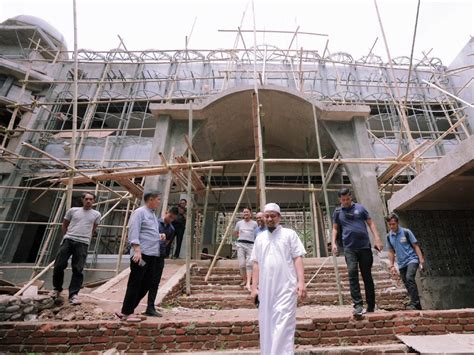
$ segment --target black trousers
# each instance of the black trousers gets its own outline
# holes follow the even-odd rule
[[[374,309],[375,305],[375,290],[371,270],[373,263],[373,257],[371,249],[351,250],[346,249],[344,252],[349,275],[350,291],[354,307],[363,305],[363,302],[360,289],[359,278],[359,268],[364,283],[367,306],[368,309]]]
[[[140,266],[131,259],[130,262],[130,267],[131,271],[129,277],[126,291],[121,311],[125,316],[133,313],[135,309],[146,294],[149,291],[152,284],[154,275],[156,271],[156,265],[158,261],[158,257],[154,256],[150,256],[142,254],[142,259],[147,263],[143,266]]]
[[[165,264],[165,260],[166,256],[162,256],[158,257],[157,260],[155,270],[152,277],[152,283],[148,292],[148,296],[147,309],[155,309],[155,302],[160,282]]]
[[[406,267],[399,269],[401,278],[405,285],[409,294],[411,302],[410,305],[414,307],[419,310],[422,310],[417,286],[415,279],[416,275],[419,265],[418,263],[410,263]]]
[[[72,268],[72,275],[69,287],[69,298],[79,293],[82,286],[84,277],[83,274],[83,269],[86,261],[88,250],[88,245],[84,243],[79,242],[68,239],[64,239],[61,244],[59,251],[55,260],[53,274],[53,284],[54,290],[61,292],[63,290],[64,272],[68,265],[68,259],[72,256],[71,266]]]
[[[174,253],[174,257],[176,258],[179,258],[181,247],[185,230],[185,228],[177,228],[175,232],[176,240],[176,248]]]

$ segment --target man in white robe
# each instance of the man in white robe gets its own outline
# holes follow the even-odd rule
[[[264,206],[265,219],[268,230],[261,232],[255,242],[252,254],[253,267],[252,280],[253,278],[251,298],[255,299],[258,295],[259,305],[260,352],[264,355],[279,355],[294,354],[294,337],[296,326],[296,316],[297,298],[304,299],[306,295],[304,276],[303,257],[306,252],[303,245],[295,231],[288,228],[284,228],[279,224],[281,219],[279,206],[273,202]]]

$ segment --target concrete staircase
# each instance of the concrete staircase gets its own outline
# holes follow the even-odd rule
[[[237,266],[226,266],[215,267],[206,283],[205,276],[208,270],[208,266],[193,266],[191,277],[191,296],[182,295],[174,300],[173,304],[188,308],[226,309],[247,308],[254,308],[253,302],[248,298],[249,294],[243,287],[239,286],[241,280]],[[376,300],[378,309],[391,310],[404,310],[407,294],[405,289],[399,282],[393,281],[388,272],[379,261],[374,264],[372,271],[376,288]],[[321,269],[318,274],[307,287],[308,296],[303,305],[338,305],[338,295],[335,275],[333,266],[328,262]],[[349,284],[345,263],[339,261],[339,273],[341,278],[344,303],[351,304]],[[305,265],[305,280],[309,281],[314,274],[320,267],[320,263]],[[361,279],[361,290],[364,295],[364,287]]]

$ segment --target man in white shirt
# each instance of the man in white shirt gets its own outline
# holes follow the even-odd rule
[[[283,228],[280,224],[280,207],[274,203],[270,203],[264,206],[265,218],[268,230],[261,232],[256,239],[251,259],[253,261],[252,288],[251,297],[255,300],[258,294],[259,305],[260,352],[264,355],[285,355],[294,354],[294,337],[296,326],[296,316],[297,298],[303,300],[306,296],[304,277],[303,257],[306,252],[303,245],[296,232],[288,228]]]
[[[252,263],[250,259],[251,256],[255,238],[255,230],[258,225],[252,218],[252,213],[250,207],[243,208],[243,215],[244,219],[237,222],[234,229],[234,236],[238,238],[236,243],[240,272],[243,280],[241,286],[245,286],[248,291],[251,291],[250,285],[251,281],[252,267]]]

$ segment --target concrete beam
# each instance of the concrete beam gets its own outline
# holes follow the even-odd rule
[[[459,178],[456,184],[454,178],[460,175],[467,170],[474,168],[474,136],[471,136],[460,143],[456,148],[441,159],[436,163],[428,167],[404,188],[396,192],[388,202],[388,206],[390,211],[399,210],[403,210],[408,208],[413,204],[438,189],[445,184],[451,183],[453,190],[460,182]],[[474,191],[474,185],[470,184],[472,193]],[[448,196],[446,200],[451,200],[452,198]]]

